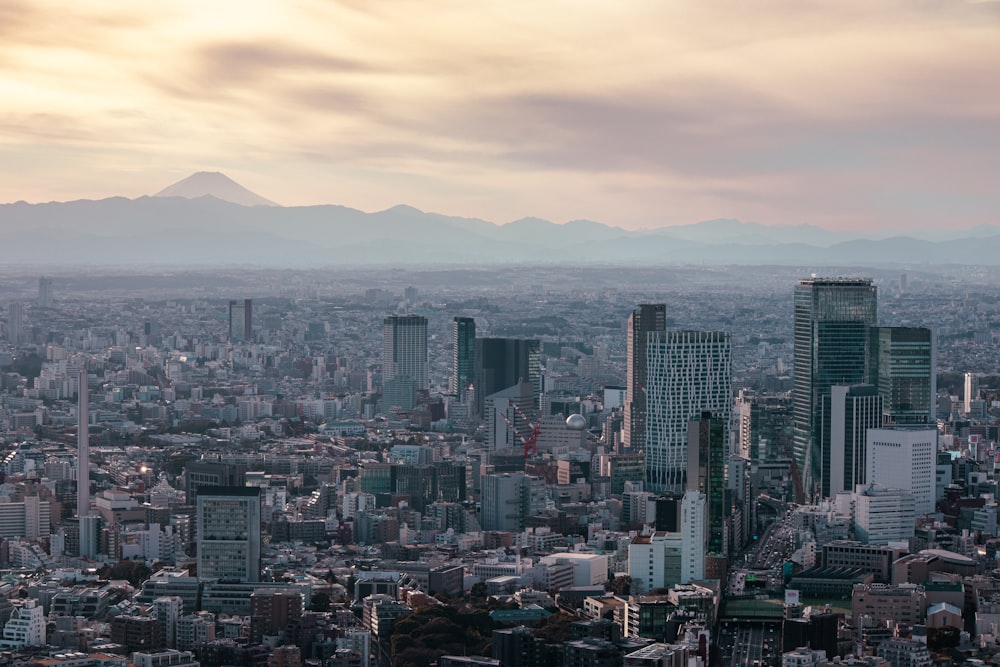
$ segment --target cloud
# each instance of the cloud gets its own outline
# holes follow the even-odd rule
[[[189,167],[220,169],[284,203],[330,201],[332,181],[340,203],[374,210],[402,201],[431,210],[500,220],[536,214],[560,220],[588,217],[631,227],[729,216],[779,223],[824,220],[831,224],[901,224],[918,216],[922,224],[942,224],[950,207],[970,225],[996,217],[988,185],[995,182],[1000,131],[1000,6],[996,3],[884,0],[794,3],[765,0],[749,6],[710,0],[701,3],[491,2],[428,1],[256,3],[151,0],[109,12],[103,3],[11,2],[0,7],[0,60],[8,74],[1,82],[0,147],[28,159],[32,174],[5,173],[0,200],[151,193]]]

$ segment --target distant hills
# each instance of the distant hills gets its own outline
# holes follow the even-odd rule
[[[557,224],[532,217],[500,225],[478,219],[444,216],[401,205],[372,214],[337,205],[281,207],[253,193],[220,173],[200,172],[152,196],[30,204],[23,202],[0,205],[0,224],[5,233],[3,259],[9,264],[62,265],[143,265],[196,266],[248,265],[282,267],[376,265],[560,264],[775,264],[809,267],[865,265],[1000,264],[1000,227],[991,226],[887,238],[865,238],[855,233],[833,231],[807,225],[776,227],[725,219],[634,232],[586,220]]]

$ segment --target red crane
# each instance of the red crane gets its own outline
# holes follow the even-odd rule
[[[541,430],[540,421],[532,422],[517,404],[512,401],[508,404],[513,406],[517,415],[521,417],[531,428],[531,433],[526,437],[522,436],[518,431],[513,420],[507,417],[506,412],[497,410],[510,429],[521,439],[524,449],[524,456],[526,459],[533,455],[537,454],[537,440]]]

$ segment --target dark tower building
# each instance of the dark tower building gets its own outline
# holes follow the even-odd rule
[[[870,279],[844,278],[812,278],[799,281],[794,293],[794,368],[793,403],[793,439],[794,459],[801,484],[801,492],[810,496],[817,491],[821,480],[819,435],[821,396],[829,394],[832,384],[851,385],[865,382],[868,377],[869,329],[875,326],[877,314],[877,290]]]
[[[464,401],[468,388],[474,383],[476,326],[474,318],[460,317],[455,317],[453,327],[453,371],[450,391],[458,397],[460,401]]]
[[[533,407],[537,410],[541,388],[540,344],[537,339],[480,338],[475,340],[475,365],[474,376],[475,396],[477,413],[482,415],[486,397],[522,382],[531,383],[533,394]]]
[[[926,328],[894,327],[876,327],[870,330],[871,378],[869,382],[877,387],[883,401],[883,424],[933,424],[936,420],[936,346],[932,331]]]
[[[230,341],[237,341],[248,342],[252,340],[252,299],[244,299],[242,303],[236,300],[229,301],[229,337]]]
[[[647,404],[646,388],[647,376],[647,334],[651,332],[664,332],[666,328],[665,304],[642,304],[628,317],[627,346],[627,378],[622,441],[624,447],[633,450],[641,450],[645,449]]]
[[[688,422],[687,490],[702,492],[706,498],[706,553],[718,555],[726,553],[725,522],[728,511],[726,504],[726,461],[727,455],[726,424],[723,418],[706,411]]]

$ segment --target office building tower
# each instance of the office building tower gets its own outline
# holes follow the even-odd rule
[[[466,394],[474,382],[476,325],[474,318],[462,317],[455,317],[453,324],[453,369],[450,389],[450,393],[455,394],[460,401],[464,402]]]
[[[860,384],[856,385],[832,385],[830,393],[821,396],[821,421],[819,438],[821,443],[820,492],[823,498],[830,498],[842,491],[852,491],[857,485],[866,483],[866,447],[868,430],[882,426],[883,401],[874,385]]]
[[[413,384],[414,393],[428,390],[427,320],[423,315],[387,316],[383,322],[383,362],[382,377],[383,383],[400,378],[408,378]]]
[[[482,480],[482,497],[480,523],[483,530],[520,532],[524,530],[526,518],[542,511],[545,507],[545,480],[520,473],[487,474]]]
[[[821,480],[819,434],[821,396],[829,393],[830,387],[835,384],[850,385],[867,381],[867,364],[869,329],[876,325],[877,305],[877,291],[870,279],[835,278],[812,278],[799,281],[794,292],[794,366],[793,405],[793,456],[800,487],[797,492],[812,495],[817,492]]]
[[[966,373],[964,377],[964,385],[963,404],[964,414],[967,415],[972,412],[972,404],[974,400],[978,399],[979,395],[979,377],[972,373]]]
[[[730,334],[726,332],[685,331],[649,332],[647,336],[647,434],[645,447],[647,491],[681,493],[688,488],[686,483],[688,462],[688,421],[706,411],[710,411],[726,423],[724,439],[728,442],[728,424],[733,402],[731,386],[731,347]]]
[[[936,422],[936,342],[931,330],[926,328],[896,327],[875,327],[870,330],[871,378],[870,382],[876,386],[883,400],[883,425],[932,424]]]
[[[792,454],[792,403],[790,395],[757,395],[747,390],[741,390],[737,405],[739,419],[738,454],[754,462],[790,458]]]
[[[881,486],[900,489],[914,494],[914,510],[917,516],[922,516],[935,512],[936,486],[936,455],[938,447],[938,433],[936,427],[921,427],[900,428],[872,428],[867,432],[866,481]]]
[[[540,343],[537,339],[479,338],[475,340],[474,365],[474,383],[477,414],[485,416],[484,411],[486,397],[523,382],[531,384],[533,394],[532,409],[526,413],[533,418],[538,407],[541,387]]]
[[[852,495],[854,508],[853,527],[856,538],[863,544],[885,544],[896,541],[906,541],[914,536],[915,528],[915,498],[911,492],[899,489],[891,489],[872,484],[858,486]]]
[[[726,503],[726,474],[728,454],[728,441],[726,437],[726,424],[723,419],[708,411],[704,411],[688,422],[687,485],[687,491],[697,491],[705,496],[706,538],[704,546],[707,553],[719,555],[728,552],[725,536],[725,522],[729,513]]]
[[[523,415],[535,420],[537,414],[534,387],[527,382],[520,382],[485,397],[482,416],[486,427],[486,445],[489,452],[512,449],[522,449],[524,440],[530,438],[533,430],[531,423],[525,420]]]
[[[261,536],[261,509],[260,489],[255,487],[200,487],[197,500],[197,573],[200,578],[232,580],[243,582],[256,582],[260,580]]]
[[[24,315],[24,307],[22,303],[15,302],[8,305],[7,330],[7,339],[10,344],[17,345],[25,342]]]
[[[89,439],[89,389],[87,379],[87,371],[80,367],[78,385],[78,446],[77,469],[77,516],[81,518],[90,515]]]
[[[233,342],[247,342],[252,341],[252,299],[245,299],[241,302],[236,300],[229,301],[229,340]]]
[[[642,304],[628,317],[627,334],[627,354],[625,410],[623,425],[622,444],[626,449],[641,450],[645,448],[647,399],[646,391],[647,375],[647,335],[651,332],[664,332],[666,328],[665,304]]]
[[[50,308],[53,306],[52,279],[43,276],[39,278],[38,299],[38,304],[40,308]]]
[[[199,489],[203,487],[241,487],[245,485],[246,473],[246,466],[242,464],[226,463],[211,461],[198,460],[186,463],[184,467],[184,476],[186,503],[192,506],[196,506]]]

